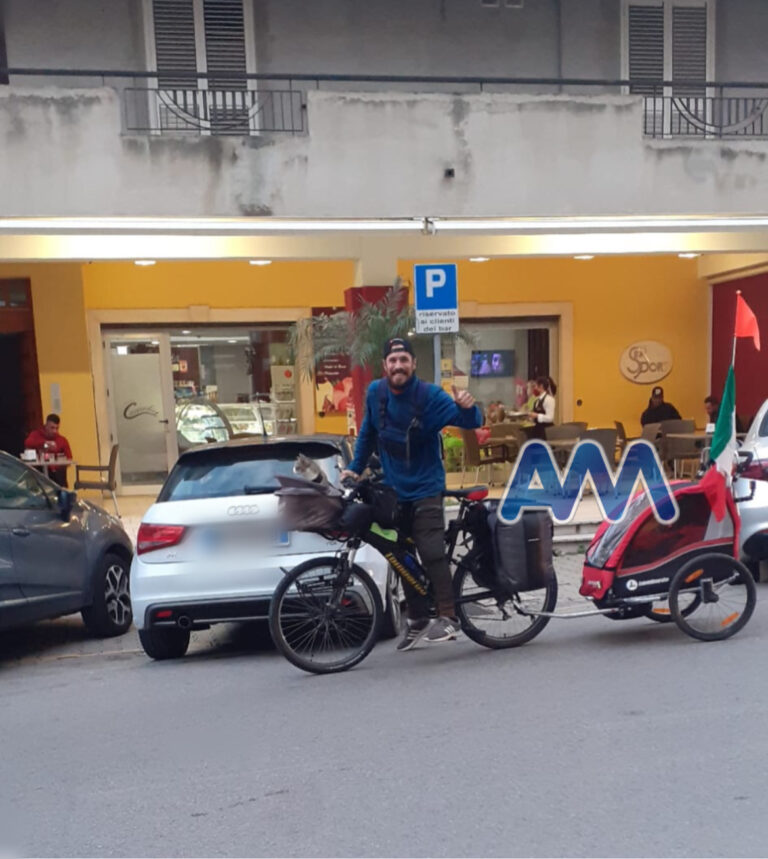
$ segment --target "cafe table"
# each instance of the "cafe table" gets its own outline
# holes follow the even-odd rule
[[[76,465],[76,460],[69,458],[51,458],[47,460],[38,456],[35,460],[22,459],[26,464],[42,471],[45,476],[49,478],[49,469],[52,467],[64,467]]]

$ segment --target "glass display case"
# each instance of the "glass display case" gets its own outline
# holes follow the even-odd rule
[[[179,452],[194,446],[210,443],[226,441],[232,436],[233,430],[226,416],[216,404],[204,399],[196,399],[177,404],[176,409],[176,424]]]
[[[264,435],[267,415],[262,418],[258,403],[221,403],[218,407],[223,412],[230,424],[234,434]],[[266,429],[266,434],[272,434],[274,430],[273,421],[272,425]]]

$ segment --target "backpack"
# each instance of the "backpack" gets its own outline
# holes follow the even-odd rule
[[[379,449],[385,451],[394,458],[403,459],[410,464],[410,446],[411,432],[423,429],[422,418],[430,386],[421,379],[417,379],[415,393],[413,397],[413,416],[408,426],[404,431],[402,427],[391,425],[387,413],[387,407],[389,395],[387,381],[381,378],[377,383],[377,395],[379,410],[379,426],[377,430]],[[393,428],[395,434],[405,432],[405,443],[392,436]]]

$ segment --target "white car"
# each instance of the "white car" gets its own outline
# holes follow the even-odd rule
[[[190,449],[182,454],[169,475],[155,503],[147,511],[140,526],[130,579],[134,618],[144,651],[155,659],[182,657],[188,648],[191,632],[221,622],[267,620],[270,598],[284,572],[313,557],[333,553],[340,545],[313,533],[279,531],[275,474],[290,475],[299,452],[317,462],[333,484],[338,485],[340,471],[351,459],[350,443],[344,436],[320,435],[283,438],[246,438]],[[385,560],[373,548],[363,545],[356,555],[356,563],[366,569],[380,588],[385,609],[384,636],[397,636],[402,624],[398,579]]]

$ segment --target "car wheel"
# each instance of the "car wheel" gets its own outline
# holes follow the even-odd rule
[[[184,656],[188,648],[190,640],[190,631],[172,627],[166,628],[152,628],[139,630],[139,639],[145,653],[153,659],[160,660],[180,658]]]
[[[120,556],[112,553],[108,553],[101,559],[99,568],[93,580],[94,584],[93,600],[91,605],[82,609],[82,618],[89,631],[98,637],[110,637],[124,634],[131,625],[132,619],[128,563]]]
[[[384,639],[389,639],[399,636],[402,631],[404,621],[403,614],[403,601],[402,588],[399,578],[390,567],[388,574],[385,598],[385,610],[380,637]]]

